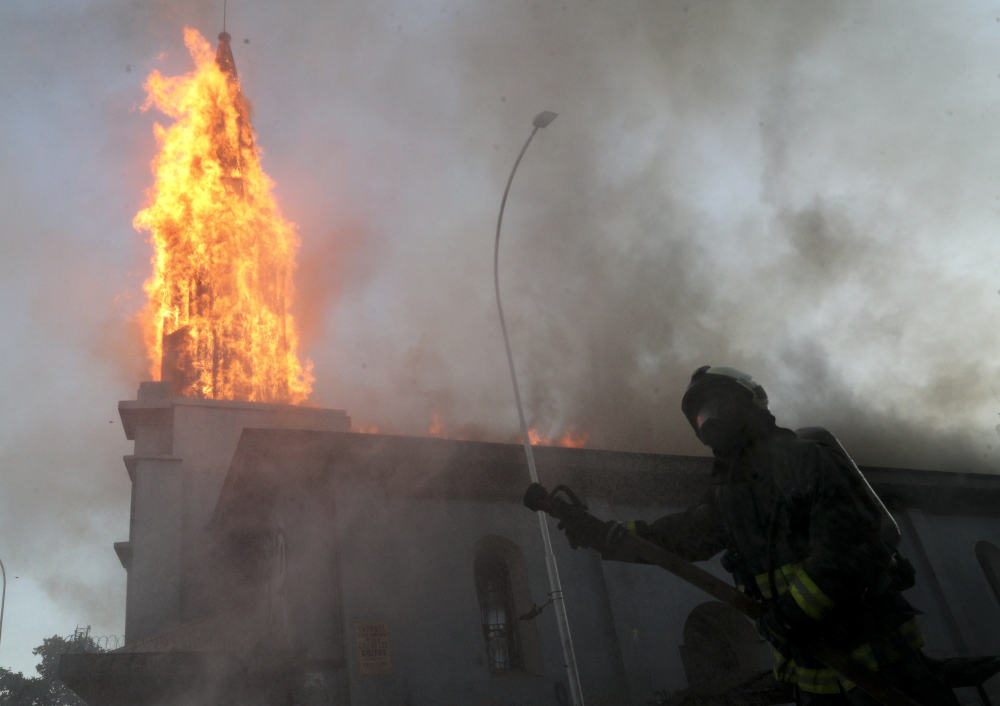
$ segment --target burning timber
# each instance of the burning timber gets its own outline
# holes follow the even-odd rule
[[[171,382],[175,395],[250,401],[296,403],[306,400],[313,384],[309,364],[299,360],[297,330],[289,309],[294,293],[292,275],[299,242],[294,224],[284,219],[272,194],[272,182],[263,171],[250,120],[249,108],[241,89],[227,33],[221,33],[215,54],[196,30],[185,29],[185,40],[196,68],[183,76],[165,77],[155,70],[145,84],[148,96],[144,109],[154,106],[175,120],[169,127],[154,126],[160,150],[152,165],[155,178],[149,205],[135,216],[134,226],[149,233],[154,248],[153,273],[144,285],[149,300],[142,317],[152,376]]]

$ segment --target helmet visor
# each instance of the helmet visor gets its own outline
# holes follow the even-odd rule
[[[707,422],[711,420],[734,423],[743,419],[752,403],[745,392],[728,385],[711,385],[705,387],[685,400],[684,411],[696,433],[701,431]]]

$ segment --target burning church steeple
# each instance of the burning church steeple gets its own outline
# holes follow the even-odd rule
[[[228,34],[222,31],[215,54],[197,30],[186,28],[185,41],[196,67],[182,76],[166,77],[154,70],[144,85],[148,95],[143,110],[154,106],[175,121],[167,127],[153,126],[160,152],[151,165],[156,179],[148,194],[148,205],[135,216],[134,227],[149,232],[154,249],[153,273],[145,285],[149,300],[142,318],[153,377],[171,381],[176,395],[222,399],[296,403],[306,400],[311,388],[310,364],[299,361],[295,323],[288,310],[293,295],[292,274],[299,241],[293,224],[283,218],[271,192],[273,184],[261,167],[247,104],[241,90]]]
[[[235,63],[230,44],[231,40],[231,35],[223,30],[218,36],[219,42],[216,53],[216,62],[220,69],[229,76],[231,80],[238,81],[237,73]]]

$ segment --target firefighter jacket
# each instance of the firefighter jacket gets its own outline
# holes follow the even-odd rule
[[[799,644],[819,637],[833,643],[873,670],[918,648],[922,642],[913,617],[915,612],[899,592],[913,583],[908,564],[881,538],[882,509],[864,487],[865,482],[850,460],[823,442],[799,438],[791,430],[773,427],[731,459],[716,461],[711,489],[699,504],[681,513],[666,516],[650,524],[626,523],[631,531],[691,561],[705,560],[724,550],[723,564],[734,576],[737,586],[779,615],[788,632],[766,635],[774,646],[774,676],[812,693],[836,693],[853,688],[854,684],[808,656]]]

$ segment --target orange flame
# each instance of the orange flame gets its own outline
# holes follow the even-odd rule
[[[148,232],[154,248],[152,276],[143,284],[150,301],[141,316],[153,378],[171,373],[177,394],[199,397],[297,403],[307,400],[312,384],[311,361],[299,362],[297,332],[288,308],[292,298],[291,276],[299,243],[294,224],[283,219],[271,192],[273,184],[262,169],[249,117],[225,34],[221,36],[217,58],[206,40],[194,29],[185,28],[184,39],[196,68],[183,76],[165,77],[154,69],[144,85],[148,95],[143,110],[154,106],[176,121],[168,127],[153,126],[160,152],[151,165],[156,179],[149,193],[149,205],[136,215],[133,225]]]
[[[573,448],[580,448],[584,446],[589,439],[589,433],[585,432],[576,433],[570,432],[565,433],[555,441],[550,437],[543,435],[534,428],[529,428],[528,432],[529,440],[532,446],[557,446]]]
[[[576,433],[568,432],[561,436],[557,443],[559,446],[575,448],[583,448],[589,440],[590,434],[587,432],[582,432]]]
[[[566,432],[557,438],[551,437],[543,434],[534,428],[528,428],[529,443],[533,446],[556,446],[574,448],[582,448],[589,440],[590,434],[586,432]],[[428,436],[444,439],[462,439],[462,436],[455,436],[446,429],[439,413],[434,411],[431,420],[426,432]]]
[[[432,421],[428,429],[427,434],[430,436],[440,438],[447,438],[440,416],[437,412],[434,412],[432,416]]]

